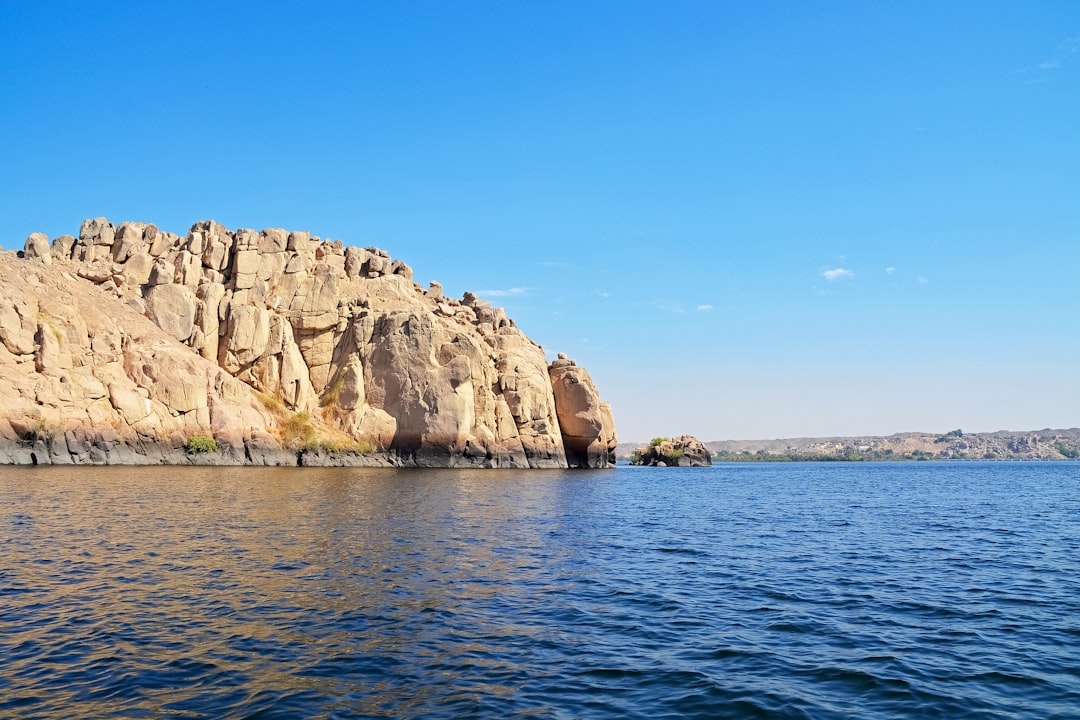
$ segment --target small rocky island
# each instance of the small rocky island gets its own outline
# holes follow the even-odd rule
[[[700,467],[712,465],[712,453],[706,446],[695,437],[690,435],[684,435],[669,439],[665,438],[654,438],[649,446],[638,448],[631,457],[631,463],[635,465],[662,467]]]
[[[281,229],[231,231],[214,221],[197,222],[184,237],[162,231],[153,224],[86,219],[77,236],[31,234],[21,252],[0,252],[0,464],[187,464],[457,466],[516,468],[613,467],[617,442],[612,412],[586,371],[561,353],[549,366],[544,350],[522,332],[503,310],[467,291],[460,301],[443,295],[441,284],[418,285],[408,265],[375,247],[361,248]]]

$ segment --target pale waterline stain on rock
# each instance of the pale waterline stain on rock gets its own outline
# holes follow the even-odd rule
[[[84,222],[78,237],[30,235],[23,252],[0,254],[0,463],[382,465],[437,467],[607,467],[615,465],[616,434],[610,405],[603,403],[588,373],[563,355],[549,367],[542,348],[520,331],[505,312],[467,292],[461,301],[444,297],[438,282],[425,289],[412,281],[413,270],[377,248],[359,248],[279,229],[230,231],[214,221],[198,222],[184,238],[143,223],[113,224],[99,217]],[[196,435],[215,439],[218,452],[187,453],[184,444]]]

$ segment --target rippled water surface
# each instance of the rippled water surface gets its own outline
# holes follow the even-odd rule
[[[195,718],[510,717],[563,718],[881,717],[1080,718],[1080,463],[825,463],[677,469],[628,468],[597,472],[421,471],[286,469],[6,468],[0,477],[0,718]]]

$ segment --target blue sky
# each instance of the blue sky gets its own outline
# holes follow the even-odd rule
[[[440,280],[450,295],[476,290],[501,305],[550,353],[565,352],[586,366],[613,407],[623,441],[692,432],[703,440],[895,432],[1073,427],[1080,421],[1080,3],[1062,2],[407,2],[161,3],[0,1],[0,245],[19,249],[29,232],[75,233],[84,217],[148,221],[179,234],[202,218],[237,227],[283,227],[387,250],[413,267],[418,281]]]

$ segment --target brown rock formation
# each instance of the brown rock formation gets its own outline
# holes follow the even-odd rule
[[[639,448],[635,453],[633,464],[651,466],[695,467],[712,465],[712,455],[708,448],[694,436],[686,435],[669,439],[656,439],[650,446]]]
[[[605,467],[616,465],[615,450],[617,440],[610,405],[601,402],[596,388],[587,371],[561,353],[552,364],[549,371],[568,459],[586,467]]]
[[[614,464],[615,430],[610,408],[599,396],[587,372],[562,356],[549,369],[542,349],[522,333],[502,310],[468,292],[461,302],[444,297],[437,281],[425,289],[412,281],[412,269],[379,249],[351,247],[283,229],[229,231],[213,221],[195,223],[185,239],[144,223],[113,224],[102,218],[84,221],[78,238],[31,235],[23,252],[0,254],[0,462],[69,462],[114,463],[157,462],[334,463],[506,467],[603,467]],[[218,453],[186,455],[183,445],[196,434],[217,440]]]

